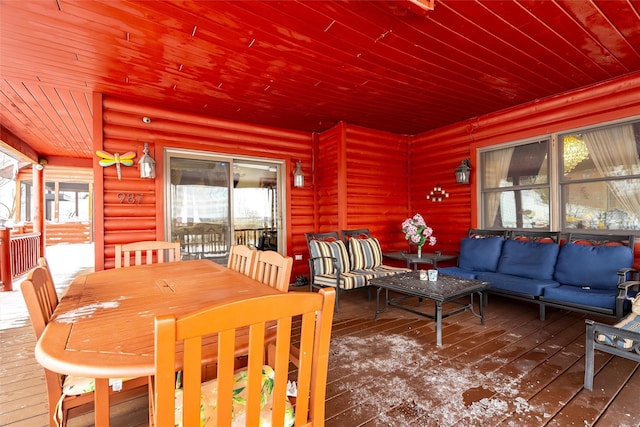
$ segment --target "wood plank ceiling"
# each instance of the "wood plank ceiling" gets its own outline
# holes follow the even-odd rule
[[[479,1],[436,0],[434,11],[423,11],[409,1],[185,1],[181,2],[125,1],[16,0],[0,2],[0,122],[4,141],[13,136],[42,155],[89,159],[91,155],[92,124],[91,95],[93,91],[159,106],[217,117],[304,131],[324,131],[340,121],[399,134],[414,134],[566,91],[640,71],[640,0]]]

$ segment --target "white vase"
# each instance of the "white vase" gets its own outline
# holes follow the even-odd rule
[[[418,246],[417,249],[417,254],[418,258],[421,258],[422,250],[422,246]]]

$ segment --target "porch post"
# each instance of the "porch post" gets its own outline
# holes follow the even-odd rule
[[[40,232],[40,256],[44,257],[45,255],[46,240],[45,231],[45,196],[44,173],[44,168],[41,164],[32,165],[33,189],[33,209],[34,211],[32,216],[33,222],[33,232]]]
[[[11,261],[11,254],[10,229],[2,227],[0,230],[0,282],[2,282],[2,287],[0,287],[0,291],[13,291],[12,284]]]

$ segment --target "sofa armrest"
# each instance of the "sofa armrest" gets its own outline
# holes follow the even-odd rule
[[[640,273],[637,269],[633,268],[625,268],[618,270],[618,283],[620,284],[624,282],[635,280],[640,280]]]
[[[624,315],[624,305],[625,301],[634,299],[635,295],[629,295],[629,291],[635,291],[637,295],[637,293],[640,289],[640,281],[626,281],[618,285],[618,294],[616,300],[616,317],[619,321]]]

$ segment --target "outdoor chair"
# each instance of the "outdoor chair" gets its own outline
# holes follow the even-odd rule
[[[596,322],[589,319],[586,320],[586,340],[584,389],[593,390],[594,363],[595,349],[635,361],[640,363],[640,292],[640,281],[635,280],[626,282],[621,285],[628,291],[636,291],[636,296],[631,301],[631,312],[620,321],[613,326]],[[638,272],[635,272],[635,279],[638,279]]]
[[[256,250],[245,245],[234,245],[230,248],[227,268],[237,271],[249,277],[253,275],[254,264],[257,258],[257,252]]]
[[[63,375],[44,369],[47,391],[50,426],[64,426],[68,418],[89,412],[94,409],[94,383],[93,379]],[[43,267],[37,266],[29,272],[27,278],[21,283],[21,289],[29,314],[36,338],[39,339],[50,320],[57,305],[57,297],[52,296],[53,285],[51,281],[49,272]],[[117,403],[148,392],[148,377],[127,380],[123,382],[121,391],[115,392],[110,389],[110,398],[112,403]]]
[[[134,265],[148,264],[170,262],[180,261],[181,257],[180,242],[150,241],[143,241],[127,244],[115,244],[115,268],[127,267],[131,266],[131,257],[134,257]]]
[[[279,426],[324,425],[326,384],[331,330],[336,290],[328,289],[315,293],[303,293],[299,292],[259,297],[207,308],[178,318],[169,314],[155,318],[155,376],[152,395],[152,420],[159,426],[202,426],[206,420],[217,426],[242,425],[251,426],[266,425]],[[203,336],[217,336],[217,379],[201,383],[201,360],[203,356]],[[296,373],[289,377],[289,354],[293,317],[301,318],[300,353],[301,360]],[[240,345],[247,345],[247,366],[241,370],[234,370],[237,343],[236,336],[245,338]],[[287,399],[288,379],[296,379],[297,397],[293,403]],[[176,364],[177,350],[181,353],[180,358],[184,361],[179,386],[176,380]],[[265,345],[269,346],[269,364],[265,364]],[[275,340],[264,335],[276,336]]]
[[[59,301],[56,289],[55,288],[55,283],[53,280],[53,276],[46,258],[40,257],[38,260],[38,265],[44,269],[46,273],[47,277],[46,283],[49,288],[50,303],[52,313]]]
[[[289,284],[293,262],[292,258],[288,256],[284,256],[274,251],[257,251],[256,259],[252,277],[262,283],[270,286],[284,292],[288,292]]]

